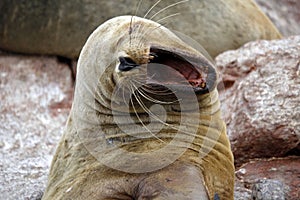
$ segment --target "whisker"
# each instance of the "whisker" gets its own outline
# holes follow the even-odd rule
[[[164,93],[160,94],[154,93],[154,90],[150,91],[144,90],[144,88],[140,88],[142,89],[140,91],[148,97],[153,99],[151,96],[147,95],[147,92],[150,93],[152,92],[152,94],[163,96],[164,94],[164,96],[169,95],[174,93]],[[182,100],[180,99],[178,99],[178,100],[166,102],[164,102],[157,100],[155,101],[159,101],[161,103],[169,105],[172,104],[178,103]],[[146,93],[142,92],[143,89]]]
[[[144,84],[142,88],[141,86],[141,90],[142,90],[147,93],[150,94],[152,94],[162,96],[166,96],[174,94],[175,96],[176,92],[175,90],[174,92],[169,89],[166,86],[166,89],[162,90],[157,90],[152,88],[152,87],[145,84],[145,86]],[[182,100],[178,100],[178,102],[180,101]]]
[[[149,13],[162,1],[160,0],[159,0],[152,6],[151,7],[144,16],[143,18],[146,18]],[[141,25],[136,32],[136,38],[139,37],[139,33],[143,32],[141,31],[140,30]],[[140,43],[137,45],[140,46]]]
[[[179,131],[181,132],[179,133],[183,133],[187,135],[191,135],[195,137],[196,137],[196,134],[191,134],[188,132],[181,130],[175,126],[169,124],[163,121],[149,110],[142,102],[138,96],[136,94],[135,97],[138,100],[137,98],[139,98],[139,101],[138,101],[141,107],[142,107],[147,114],[149,114],[149,116],[166,126],[174,130]]]
[[[144,16],[145,19],[149,13],[162,1],[160,0],[158,0],[148,11]]]
[[[139,0],[137,4],[134,16],[137,16],[138,10],[140,9],[141,3],[142,5],[143,0]],[[130,24],[131,30],[130,29],[131,33],[133,32],[132,23],[133,18],[132,16]],[[130,37],[130,47],[131,45],[131,41],[132,39],[130,35]],[[139,26],[138,30],[140,28]],[[134,37],[132,38],[137,38],[135,37]]]
[[[170,8],[175,6],[189,1],[190,0],[183,0],[178,2],[177,2],[166,7],[162,9],[152,16],[150,19],[151,20],[159,14],[164,11]]]
[[[122,89],[122,94],[123,100],[127,107],[129,107],[129,105],[127,101],[126,102],[125,93],[126,85],[125,88]]]
[[[141,24],[139,27],[137,31],[136,32],[135,37],[136,35],[135,39],[136,38],[140,37],[140,39],[137,45],[137,47],[142,47],[142,41],[146,34],[147,35],[149,33],[150,33],[163,26],[165,26],[169,23],[161,23],[163,24],[158,24],[160,25],[151,29],[150,27],[149,30],[145,31],[145,29],[148,27],[143,26],[145,27],[141,28]]]
[[[160,101],[156,99],[155,99],[144,93],[138,88],[134,85],[137,92],[138,91],[140,95],[141,93],[141,97],[142,95],[143,97],[151,102],[161,104],[172,104],[177,101],[169,102]]]
[[[166,126],[174,130],[178,131],[182,134],[187,134],[185,135],[196,137],[200,137],[196,134],[192,134],[189,132],[182,130],[181,130],[175,126],[171,124],[169,124],[163,121],[149,110],[141,100],[135,93],[135,90],[131,87],[134,86],[136,87],[137,86],[133,85],[128,88],[134,96],[143,110],[147,113],[149,114],[149,116]],[[154,135],[149,129],[143,122],[138,115],[138,113],[134,105],[132,98],[131,97],[130,101],[134,110],[135,113],[139,121],[146,130],[154,137],[160,141],[164,143],[166,143],[166,142]],[[192,125],[190,123],[188,126],[190,126]],[[197,125],[193,125],[192,126],[196,126],[197,128]]]
[[[156,90],[149,86],[145,85],[143,85],[142,90],[143,90],[148,93],[151,94],[158,95],[162,95],[160,96],[165,95],[163,96],[171,95],[174,93],[168,89],[160,90]]]
[[[172,14],[168,16],[167,16],[156,21],[158,23],[169,18],[180,15],[182,13],[174,13],[176,14]]]
[[[123,79],[118,85],[119,86],[114,87],[116,88],[114,94],[118,96],[123,99],[123,102],[128,106],[129,106],[128,102],[126,100],[125,95],[125,91],[130,89],[128,87],[128,86],[127,82],[128,84],[128,80],[127,79]]]
[[[161,27],[166,25],[168,23],[163,23],[165,24],[159,24],[159,26],[155,27],[144,32],[143,34],[141,33],[143,35],[139,35],[140,37],[140,39],[138,45],[140,45],[141,47],[142,41],[142,40],[146,34],[149,34],[150,32],[151,30],[151,32],[156,30],[157,29],[161,28]]]
[[[151,30],[151,32],[156,30],[156,29],[161,27],[162,25],[159,26],[154,28],[147,31],[143,31],[148,27],[142,26],[141,22],[139,25],[136,29],[135,33],[133,35],[133,16],[131,19],[129,31],[130,35],[129,41],[130,43],[130,48],[132,45],[132,39],[135,39],[140,38],[138,42],[134,45],[136,45],[135,48],[141,48],[143,47],[143,43],[142,43],[144,36],[148,34]],[[150,20],[152,19],[162,12],[166,10],[179,4],[186,2],[190,0],[182,0],[182,1],[175,3],[172,4],[162,9],[153,15],[150,19]],[[149,14],[161,1],[162,0],[158,0],[147,12],[144,17],[145,19]],[[177,13],[170,15],[163,18],[157,21],[159,22],[163,21],[169,18],[179,15],[181,13]],[[135,13],[135,17],[136,16],[139,9],[143,1],[144,0],[139,0]]]
[[[135,99],[136,97],[140,105],[146,113],[154,119],[155,119],[160,122],[163,123],[164,123],[163,121],[154,114],[151,112],[152,111],[148,109],[138,95],[135,95]],[[137,92],[139,92],[139,95],[140,93],[138,89]]]
[[[154,94],[158,94],[159,93],[161,95],[167,95],[176,94],[176,91],[171,91],[167,88],[164,90],[154,90],[149,86],[148,85],[143,83],[143,79],[144,78],[139,77],[135,77],[137,78],[130,80],[133,81],[143,86],[143,89],[147,92]],[[153,74],[150,78],[149,76],[150,81],[153,77],[155,77],[156,74]],[[139,79],[142,79],[142,80],[142,81],[139,81]]]
[[[171,95],[174,93],[168,89],[162,90],[160,91],[153,89],[149,86],[144,85],[142,89],[143,90],[147,93],[157,95],[164,96]]]
[[[143,25],[140,23],[137,28],[134,35],[134,39],[136,39],[140,37],[140,41],[143,39],[144,34],[142,34],[142,31],[146,28],[141,26]],[[136,45],[136,48],[142,47],[141,42],[138,42]]]
[[[130,36],[129,40],[130,38],[129,44],[130,42],[130,48],[131,46],[131,40],[132,40],[131,36],[133,29],[132,30],[133,17],[135,16],[131,16],[131,18],[129,30],[129,38]]]
[[[141,85],[143,86],[142,89],[146,92],[157,95],[157,94],[164,95],[170,95],[174,93],[175,93],[177,92],[173,92],[168,89],[162,90],[154,90],[149,86],[147,84],[143,84],[143,83],[137,80],[132,79],[134,80],[131,81],[137,82],[136,83]]]
[[[152,133],[151,130],[148,129],[148,128],[143,122],[140,118],[137,111],[136,110],[136,109],[133,102],[132,97],[131,99],[131,103],[135,113],[139,121],[146,130],[154,137],[158,140],[164,143],[166,142],[162,140]],[[140,100],[139,102],[138,98],[133,89],[132,88],[132,92],[134,96],[140,105],[142,106]]]
[[[143,0],[139,0],[139,1],[136,8],[135,15],[136,17],[137,15],[137,13],[139,9],[141,4],[142,4]]]
[[[134,93],[134,95],[137,100],[139,104],[148,115],[149,113],[149,116],[166,126],[174,130],[179,131],[182,133],[183,133],[187,135],[191,135],[195,137],[197,136],[195,134],[191,134],[188,132],[181,130],[175,126],[169,124],[163,121],[149,110],[144,104],[140,98]],[[137,90],[138,92],[140,91],[138,90]]]

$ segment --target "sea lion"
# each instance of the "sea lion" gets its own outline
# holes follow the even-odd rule
[[[74,100],[64,135],[59,144],[51,166],[48,183],[43,199],[183,199],[216,199],[233,199],[234,172],[233,158],[226,132],[225,125],[221,117],[218,95],[216,88],[217,74],[213,64],[203,54],[194,43],[175,33],[155,22],[134,16],[121,16],[112,19],[99,26],[90,36],[83,48],[78,61],[77,79]]]
[[[81,49],[90,33],[100,24],[113,17],[121,15],[135,14],[136,5],[141,1],[141,4],[137,10],[137,15],[144,16],[157,1],[136,0],[110,1],[88,0],[78,0],[74,1],[54,0],[48,2],[40,1],[20,1],[2,0],[0,3],[0,48],[6,50],[23,53],[59,55],[73,59],[77,59]],[[261,39],[271,40],[280,38],[280,33],[268,18],[260,9],[253,0],[211,0],[207,1],[203,0],[191,0],[187,1],[169,0],[161,0],[151,11],[147,17],[160,23],[167,23],[169,28],[182,32],[198,41],[209,53],[213,57],[227,50],[235,49],[250,41]]]

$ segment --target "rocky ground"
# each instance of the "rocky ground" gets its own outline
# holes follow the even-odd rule
[[[300,36],[294,36],[281,40],[252,42],[245,45],[238,50],[228,51],[220,55],[216,59],[216,63],[221,75],[221,81],[219,85],[221,102],[228,133],[235,159],[236,170],[236,199],[252,199],[251,196],[257,199],[291,199],[296,200],[300,198],[300,109]]]
[[[299,11],[300,5],[298,0],[283,0],[273,4],[268,1],[257,0],[285,36],[292,35],[299,35],[275,41],[259,41],[249,43],[237,50],[225,52],[216,58],[216,64],[221,73],[222,82],[220,84],[222,107],[235,158],[236,170],[236,180],[235,199],[246,200],[254,199],[259,200],[278,200],[285,199],[300,200],[300,130],[300,32],[298,24],[300,17]],[[55,57],[27,56],[1,52],[0,57],[0,159],[0,200],[23,199],[37,199],[41,197],[47,179],[47,175],[54,152],[63,130],[71,105],[73,93],[73,83],[71,70],[68,65]]]
[[[45,57],[1,54],[0,57],[0,117],[0,180],[1,184],[0,189],[0,200],[33,199],[30,197],[39,196],[44,188],[46,183],[48,170],[57,144],[63,131],[71,104],[73,89],[71,74],[67,65],[58,62],[56,58],[50,57]]]

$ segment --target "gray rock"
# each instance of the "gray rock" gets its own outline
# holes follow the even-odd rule
[[[251,195],[250,199],[261,200],[266,200],[268,199],[273,200],[277,199],[292,200],[299,200],[300,196],[299,186],[300,184],[300,156],[294,156],[292,157],[279,158],[263,159],[259,159],[253,160],[241,166],[236,172],[236,191],[238,195],[241,194],[240,191],[246,192],[246,194]]]
[[[41,190],[39,191],[34,191],[34,192],[30,197],[28,200],[41,200],[43,195],[43,191]]]
[[[267,179],[261,179],[254,184],[252,191],[252,198],[255,200],[284,200],[286,199],[285,196],[284,186],[282,182],[277,180]]]
[[[245,186],[242,181],[241,181],[237,179],[235,181],[234,196],[234,200],[253,200],[251,195],[252,193],[251,189],[245,187]]]
[[[300,142],[300,97],[300,35],[281,40],[269,41],[261,41],[249,43],[236,51],[229,51],[217,57],[216,62],[221,74],[222,81],[232,83],[224,85],[228,88],[221,93],[222,108],[227,126],[229,137],[231,141],[236,163],[238,166],[252,158],[260,158],[278,156],[283,156],[288,152],[298,146]]]
[[[0,191],[0,199],[6,200],[27,199],[38,199],[45,186],[50,165],[56,146],[63,131],[71,104],[72,96],[72,81],[69,68],[65,65],[57,62],[56,58],[44,57],[31,57],[16,55],[8,55],[0,54],[0,114],[0,161],[0,180],[1,184]]]
[[[7,50],[24,53],[61,55],[70,58],[77,58],[82,47],[90,33],[99,25],[105,21],[113,17],[122,15],[135,14],[143,17],[156,1],[141,1],[142,4],[138,7],[137,5],[140,0],[105,1],[93,0],[77,0],[67,1],[63,0],[41,1],[28,1],[2,0],[0,3],[0,48]],[[162,11],[162,9],[180,1],[177,0],[163,0],[149,13],[148,18],[158,13],[152,20],[165,24],[168,28],[176,30],[185,34],[191,37],[197,41],[214,57],[220,53],[230,49],[236,49],[247,42],[259,39],[275,39],[280,37],[279,32],[271,22],[253,2],[253,0],[212,0],[208,1],[198,0],[193,0],[170,7]]]

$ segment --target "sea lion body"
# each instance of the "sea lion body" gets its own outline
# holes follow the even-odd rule
[[[216,84],[216,73],[212,64],[199,51],[187,44],[166,28],[155,22],[134,16],[120,16],[112,19],[99,26],[88,39],[81,53],[78,65],[75,95],[66,130],[60,142],[52,163],[47,188],[42,199],[187,199],[233,199],[234,171],[233,159],[223,120],[222,122]],[[127,105],[124,101],[128,92],[128,88],[134,89],[138,80],[145,87],[140,97],[135,94],[131,95],[138,102],[130,101]],[[160,85],[179,90],[173,93],[164,93]],[[173,101],[173,96],[180,95],[181,90],[184,98]],[[188,79],[186,84],[176,82],[182,78]],[[152,106],[153,102],[163,104],[158,107]],[[158,113],[152,120],[151,112]],[[150,73],[153,69],[161,71]],[[162,67],[167,64],[171,69]],[[151,134],[158,128],[158,133]],[[148,103],[152,109],[147,110]],[[127,117],[126,112],[131,113]]]
[[[81,49],[90,33],[100,24],[113,17],[121,15],[134,14],[132,8],[136,8],[139,1],[125,0],[121,2],[117,1],[81,0],[72,1],[54,0],[48,2],[36,1],[23,1],[23,2],[7,0],[0,1],[0,11],[1,15],[0,22],[0,48],[6,50],[23,53],[59,55],[73,59],[78,58]],[[266,39],[268,40],[280,38],[280,34],[276,28],[268,18],[262,12],[253,0],[212,0],[208,1],[198,0],[189,0],[189,1],[169,7],[152,19],[161,23],[167,23],[169,28],[182,32],[198,41],[209,53],[213,57],[227,50],[235,49],[248,42],[260,39]],[[176,0],[164,0],[159,3],[147,17],[151,18],[154,14],[171,5],[180,1]],[[142,1],[137,13],[143,17],[153,5],[155,1]],[[168,16],[171,16],[177,13],[181,14],[161,20]]]

